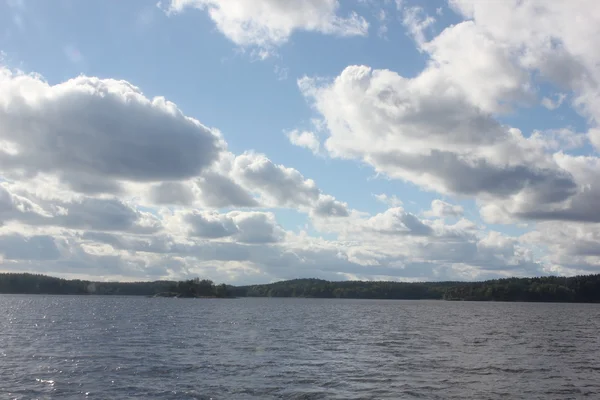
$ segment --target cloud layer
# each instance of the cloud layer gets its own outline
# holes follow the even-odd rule
[[[345,65],[332,76],[303,76],[292,94],[303,97],[314,113],[313,130],[286,128],[287,145],[306,148],[321,162],[355,161],[387,180],[386,187],[415,187],[416,197],[428,199],[412,208],[408,192],[367,194],[373,202],[368,211],[352,208],[366,203],[332,195],[347,192],[308,175],[292,156],[284,165],[253,149],[232,153],[223,134],[197,120],[202,110],[187,114],[164,97],[148,97],[131,82],[82,75],[53,85],[39,75],[0,67],[0,269],[106,279],[179,279],[199,275],[233,283],[266,282],[284,278],[447,280],[600,272],[600,160],[596,152],[600,147],[600,79],[596,47],[600,20],[592,0],[567,3],[536,0],[491,2],[451,0],[448,5],[462,21],[446,27],[422,8],[397,4],[401,26],[425,61],[423,68],[411,76],[377,66]],[[299,31],[349,38],[368,34],[369,22],[353,10],[354,2],[314,1],[171,0],[161,6],[171,15],[195,8],[206,12],[218,31],[238,46],[267,57]],[[531,113],[557,113],[567,109],[581,116],[584,129],[571,126],[539,127],[519,123]],[[385,12],[377,17],[391,29],[393,21]],[[361,182],[348,182],[361,191]]]

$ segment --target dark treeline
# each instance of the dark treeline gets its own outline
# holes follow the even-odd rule
[[[42,275],[22,273],[0,273],[0,294],[52,294],[75,295],[117,295],[140,296],[181,297],[230,297],[229,287],[225,285],[215,285],[212,281],[196,279],[184,281],[124,282],[94,282],[82,280],[69,280]]]
[[[9,294],[133,295],[169,297],[293,297],[326,298],[389,299],[434,299],[480,301],[528,301],[551,302],[600,302],[600,275],[592,275],[571,277],[510,278],[477,282],[444,282],[408,283],[377,281],[347,281],[333,282],[317,279],[299,279],[259,285],[243,286],[216,285],[212,281],[196,279],[184,281],[124,282],[93,282],[81,280],[68,280],[33,274],[11,274],[0,274],[0,293]]]
[[[343,281],[333,282],[317,279],[297,279],[268,284],[234,287],[233,294],[240,297],[296,297],[319,298],[345,298],[368,299],[442,299],[446,290],[453,286],[453,282],[415,283],[405,283],[381,281]]]
[[[444,298],[450,300],[495,301],[565,302],[584,302],[595,303],[600,302],[600,275],[586,275],[573,277],[510,278],[458,285],[450,288],[445,293]]]
[[[446,282],[408,283],[376,281],[354,281],[332,282],[315,279],[302,279],[279,282],[271,284],[237,287],[232,289],[235,295],[253,297],[302,297],[380,299],[434,299],[480,301],[528,301],[551,302],[600,302],[600,275],[589,275],[566,278],[562,277],[516,278],[492,280],[481,282]]]

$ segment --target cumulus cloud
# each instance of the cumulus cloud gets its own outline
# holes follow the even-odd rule
[[[81,76],[56,85],[49,85],[38,76],[12,72],[6,69],[0,69],[0,162],[4,174],[21,179],[43,174],[55,174],[73,190],[84,193],[120,193],[123,181],[144,182],[187,179],[196,176],[216,161],[224,144],[218,133],[204,126],[194,119],[186,116],[172,103],[160,97],[148,100],[138,88],[127,82]]]
[[[258,212],[245,212],[235,211],[225,214],[221,214],[213,212],[206,212],[193,211],[189,212],[184,212],[174,217],[181,220],[188,225],[190,234],[195,237],[210,239],[230,238],[238,242],[245,243],[272,243],[279,242],[284,237],[284,232],[282,228],[278,226],[272,213]]]
[[[347,67],[331,84],[321,84],[310,78],[300,79],[299,85],[304,94],[312,101],[326,123],[329,136],[324,145],[333,157],[361,160],[373,166],[377,171],[441,193],[477,196],[488,199],[512,199],[519,196],[526,196],[539,203],[554,203],[566,200],[577,192],[577,184],[569,172],[559,167],[551,155],[537,142],[524,137],[519,130],[503,126],[477,105],[437,67],[432,67],[414,78],[405,78],[391,71],[376,70],[363,66]]]
[[[336,200],[333,196],[327,195],[320,195],[318,200],[312,211],[314,215],[325,217],[345,217],[349,216],[349,212],[347,204]]]
[[[339,0],[299,0],[292,2],[276,0],[257,0],[250,2],[243,0],[170,0],[167,6],[167,12],[171,14],[181,12],[188,8],[195,8],[206,11],[216,25],[218,30],[234,43],[240,46],[253,46],[262,49],[263,56],[268,56],[269,50],[286,42],[295,31],[309,31],[339,36],[354,36],[367,34],[369,25],[364,18],[353,12],[346,16],[339,15]]]
[[[453,0],[449,3],[458,12],[473,22],[487,37],[512,54],[518,65],[528,70],[537,72],[541,77],[563,89],[571,90],[574,94],[573,101],[577,110],[591,119],[597,127],[600,116],[600,94],[598,87],[600,76],[597,66],[600,60],[594,40],[587,39],[597,37],[600,32],[600,17],[595,13],[585,11],[594,9],[596,3],[592,0],[580,0],[573,3],[551,2],[540,0],[532,0],[524,2],[511,1],[490,3],[471,0]],[[552,107],[560,105],[560,96],[558,101],[546,104]]]
[[[348,215],[347,206],[330,195],[323,194],[312,179],[305,178],[298,170],[273,163],[266,155],[248,152],[234,158],[229,176],[247,190],[256,193],[260,196],[262,205],[270,207],[286,207],[310,210],[320,216],[344,216]]]
[[[312,181],[293,169],[275,165],[265,156],[248,153],[236,156],[225,151],[226,145],[218,132],[183,114],[176,105],[160,97],[149,99],[136,87],[127,82],[82,76],[56,85],[49,85],[41,77],[1,69],[0,74],[0,157],[3,178],[34,184],[50,180],[57,190],[61,184],[67,189],[88,196],[88,203],[96,201],[92,196],[121,195],[144,192],[146,201],[151,205],[201,206],[214,208],[272,206],[279,207],[316,207],[321,192]],[[259,203],[256,196],[261,196],[264,204]]]
[[[272,161],[262,154],[251,153],[247,153],[236,157],[232,170],[233,177],[246,187],[251,188],[259,192],[266,202],[273,205],[286,206],[308,205],[319,198],[319,190],[314,181],[306,178],[297,170],[273,163]]]
[[[475,197],[487,221],[511,223],[520,219],[593,221],[591,200],[595,195],[595,184],[563,151],[581,148],[587,144],[586,134],[563,128],[528,133],[499,123],[496,117],[519,106],[534,105],[535,93],[532,76],[539,76],[563,89],[573,91],[573,105],[583,115],[590,118],[591,126],[587,133],[590,143],[598,148],[600,135],[596,118],[597,80],[596,55],[582,38],[593,36],[597,26],[594,16],[585,15],[580,28],[571,23],[579,6],[585,7],[584,2],[572,7],[539,1],[486,3],[467,0],[451,2],[452,7],[469,20],[448,27],[428,42],[422,35],[417,41],[420,49],[430,57],[426,68],[414,78],[406,78],[390,70],[377,70],[364,66],[349,66],[331,82],[306,77],[299,80],[299,87],[318,112],[327,128],[324,147],[332,157],[360,160],[372,165],[377,172],[414,183],[425,189],[441,193]],[[555,98],[542,98],[542,104],[551,110],[559,107],[568,95],[561,91]],[[419,10],[406,9],[408,26],[417,29]],[[595,157],[589,156],[586,163],[595,164]],[[497,16],[512,16],[504,21]]]

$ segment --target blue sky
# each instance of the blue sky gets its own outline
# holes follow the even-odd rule
[[[294,1],[257,0],[250,6],[242,0],[87,1],[1,0],[0,9],[1,90],[0,169],[7,212],[0,213],[0,269],[108,279],[155,279],[205,275],[224,282],[261,282],[289,278],[429,280],[588,273],[600,266],[597,255],[596,179],[598,134],[593,43],[596,22],[591,15],[575,26],[570,19],[585,2],[569,7],[537,1],[492,3],[469,1]],[[291,138],[302,133],[320,150],[314,152]],[[33,238],[46,247],[35,258],[27,259]],[[178,110],[174,113],[154,98],[164,98]],[[23,245],[18,257],[3,248]],[[512,15],[508,21],[497,22],[495,15]]]

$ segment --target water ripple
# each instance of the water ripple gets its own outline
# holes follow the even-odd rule
[[[600,397],[600,367],[599,306],[566,304],[482,303],[427,301],[385,301],[284,299],[184,300],[112,297],[0,296],[0,390],[0,398],[33,399],[325,399],[571,399]]]

